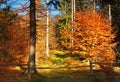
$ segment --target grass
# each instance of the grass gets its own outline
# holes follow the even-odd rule
[[[32,79],[31,82],[117,82],[119,81],[115,79],[113,79],[117,77],[117,79],[120,79],[120,75],[118,73],[117,76],[116,76],[115,72],[108,74],[107,74],[102,70],[94,70],[94,74],[90,75],[89,71],[87,70],[82,70],[78,69],[80,70],[68,69],[64,70],[66,69],[54,69],[46,73],[45,72],[44,70],[43,75],[43,76],[39,78],[35,79]],[[42,73],[41,71],[40,73]]]
[[[89,72],[90,71],[85,70],[87,71],[83,70],[79,70],[69,69],[64,70],[66,69],[56,69],[54,70],[50,70],[52,71],[45,73],[44,71],[43,75],[45,75],[40,78],[30,80],[32,81],[30,82],[102,82],[101,79],[101,78],[96,77],[92,77],[96,75],[93,75],[91,76]]]
[[[31,76],[31,80],[28,79],[28,75],[24,73],[19,70],[15,69],[9,69],[1,68],[2,71],[0,71],[0,74],[2,74],[0,77],[0,82],[118,82],[118,81],[120,78],[120,74],[115,72],[114,73],[110,73],[110,75],[108,71],[108,73],[105,73],[105,72],[101,70],[102,71],[98,70],[94,70],[94,74],[92,75],[91,76],[89,70],[81,69],[81,68],[76,70],[75,68],[73,69],[49,69],[51,70],[47,69],[38,69],[38,73],[37,75],[33,75]]]
[[[15,66],[11,67],[0,67],[0,82],[118,82],[118,81],[120,78],[120,71],[119,67],[115,69],[114,73],[110,73],[110,72],[107,73],[102,70],[98,69],[94,69],[94,74],[92,75],[90,75],[89,67],[87,68],[83,67],[77,68],[65,68],[53,69],[55,68],[51,69],[36,69],[38,70],[38,74],[36,75],[31,75],[31,80],[28,79],[28,74],[23,71],[20,67],[16,67]],[[55,55],[51,57],[52,63],[54,62],[56,64],[51,64],[52,67],[55,67],[55,65],[57,66],[64,65],[63,58],[59,57]],[[64,60],[69,58],[70,57],[65,57]],[[50,61],[46,61],[47,63]],[[72,59],[71,57],[70,59]],[[43,66],[42,64],[41,66]]]
[[[33,79],[30,82],[107,82],[104,79],[100,77],[95,75],[86,75],[86,73],[85,74],[82,74],[82,76],[81,76],[81,73],[76,75],[74,75],[74,73],[71,73],[71,74],[64,74],[64,75],[60,75],[59,77],[58,75],[49,75],[49,76],[44,76],[45,77],[37,78],[37,79]],[[73,75],[72,75],[73,74]],[[77,75],[78,75],[78,76]],[[80,76],[79,76],[80,75]]]
[[[43,77],[45,78],[40,78],[35,80],[31,80],[31,82],[91,82],[87,80],[82,78],[78,78],[74,79],[76,78],[63,77],[55,77],[49,78],[45,77],[47,78]]]
[[[47,70],[49,69],[42,71],[44,70],[38,70],[38,71],[42,76],[38,78],[32,79],[31,82],[91,82],[87,79],[90,79],[88,78],[89,76],[89,72],[87,71],[81,71],[83,70],[79,71],[81,70],[67,69],[50,69],[50,71]]]
[[[80,72],[76,73],[78,72],[74,72],[68,73],[68,71],[58,72],[60,73],[56,72],[53,72],[52,70],[52,73],[49,73],[44,76],[40,77],[42,78],[32,79],[31,82],[90,82],[87,77],[86,74],[81,76],[78,75],[77,77],[77,74]],[[76,75],[74,75],[75,73]]]

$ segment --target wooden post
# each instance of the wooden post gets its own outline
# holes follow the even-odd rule
[[[93,72],[93,68],[92,64],[94,64],[90,61],[89,60],[90,66],[90,73],[92,76]]]
[[[28,73],[28,78],[30,81],[31,78],[30,67],[29,63],[28,66],[28,71],[27,69]]]

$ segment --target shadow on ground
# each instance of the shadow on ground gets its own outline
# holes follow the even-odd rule
[[[0,67],[0,82],[119,82],[120,77],[120,73],[114,72],[106,72],[102,70],[94,70],[93,74],[91,75],[89,71],[90,70],[76,69],[78,70],[74,69],[39,69],[38,71],[39,73],[35,75],[33,75],[31,76],[31,80],[28,79],[28,74],[27,74],[21,70],[17,67]]]
[[[30,82],[119,82],[120,76],[120,74],[115,72],[108,72],[101,70],[94,70],[93,74],[91,75],[89,71],[90,70],[79,70],[81,69],[77,70],[73,69],[74,70],[69,69],[71,70],[67,69],[66,70],[64,69],[60,69],[56,70],[52,70],[48,72],[48,69],[47,72],[44,76],[44,73],[42,78],[35,79],[37,80],[33,80]]]

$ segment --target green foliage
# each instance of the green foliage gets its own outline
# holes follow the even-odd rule
[[[59,40],[60,48],[66,49],[65,48],[67,49],[65,45],[62,44],[65,42],[70,42],[70,39],[65,37],[64,35],[63,37],[63,30],[66,31],[68,31],[68,34],[70,30],[71,32],[71,22],[70,24],[71,18],[71,14],[67,13],[65,15],[64,13],[61,17],[60,19],[59,17],[57,28],[58,32],[57,36]]]
[[[60,3],[60,11],[64,14],[65,13],[66,14],[70,14],[71,12],[71,0],[58,0]]]
[[[70,14],[66,14],[62,15],[63,16],[59,19],[58,23],[58,27],[61,29],[64,29],[65,27],[70,28],[71,26],[69,22],[70,22],[71,18],[70,19]]]
[[[79,55],[77,55],[74,53],[66,52],[60,51],[56,51],[55,54],[55,56],[59,58],[63,58],[64,60],[68,59],[75,60],[79,60],[80,56],[79,58]]]
[[[54,63],[57,64],[63,64],[64,63],[64,59],[56,56],[52,56],[48,58]]]
[[[55,51],[55,55],[64,55],[66,54],[62,51]]]
[[[72,54],[71,52],[67,51],[57,51],[56,50],[55,55],[50,56],[49,58],[52,62],[54,66],[55,65],[59,66],[59,65],[63,66],[70,65],[70,66],[77,65],[79,64],[79,60],[80,62],[81,60],[80,56],[75,54],[75,53]]]

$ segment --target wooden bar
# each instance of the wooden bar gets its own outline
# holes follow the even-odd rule
[[[75,67],[36,67],[36,69],[56,69],[69,68],[74,68],[87,67],[91,67],[89,66],[77,66]]]
[[[28,64],[0,64],[0,66],[28,66]]]

